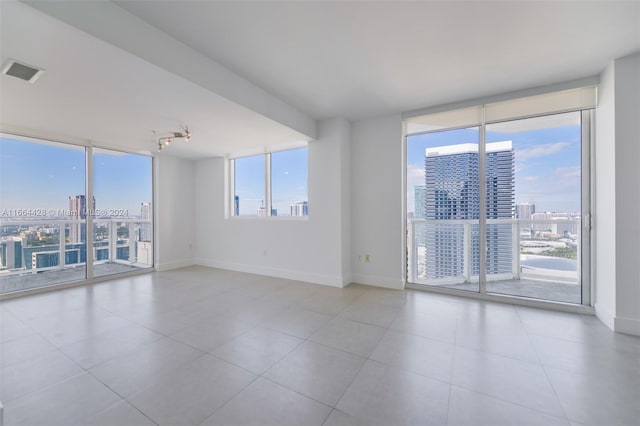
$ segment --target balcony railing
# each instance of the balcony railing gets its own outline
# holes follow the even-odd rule
[[[523,220],[515,219],[487,219],[486,234],[487,245],[486,264],[487,282],[531,282],[541,283],[577,285],[580,281],[580,219]],[[418,220],[408,221],[408,279],[410,283],[463,288],[474,283],[477,289],[480,268],[479,243],[479,226],[477,220]]]
[[[0,221],[0,293],[52,284],[86,278],[86,274],[78,273],[85,270],[88,255],[86,248],[87,244],[86,220],[57,219],[37,220],[20,220]],[[150,220],[125,218],[94,219],[92,254],[95,277],[135,269],[153,267],[152,225]]]

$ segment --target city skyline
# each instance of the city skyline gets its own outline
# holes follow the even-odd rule
[[[0,178],[1,184],[0,210],[37,210],[56,213],[52,216],[61,218],[68,217],[57,213],[67,211],[69,207],[69,196],[85,195],[85,148],[46,142],[40,143],[25,141],[8,137],[0,137]],[[94,183],[93,194],[96,201],[96,209],[103,211],[116,210],[128,212],[128,217],[140,217],[140,203],[152,202],[151,179],[151,157],[95,148],[93,158],[93,179]]]

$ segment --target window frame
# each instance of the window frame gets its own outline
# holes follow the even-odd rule
[[[488,98],[457,103],[403,113],[403,139],[402,148],[403,248],[403,280],[407,288],[426,290],[454,294],[467,294],[456,290],[450,290],[412,282],[409,269],[412,247],[409,246],[407,215],[407,143],[410,136],[467,128],[478,124],[480,128],[479,161],[479,175],[484,176],[486,172],[486,160],[485,156],[486,142],[486,127],[491,124],[500,123],[516,120],[574,112],[581,114],[581,231],[582,246],[579,251],[580,265],[577,272],[581,287],[581,303],[575,304],[488,292],[486,275],[486,199],[481,197],[480,220],[481,240],[481,275],[479,291],[472,296],[488,300],[513,300],[519,304],[548,307],[561,305],[568,310],[592,309],[593,300],[592,271],[591,217],[593,209],[592,189],[594,133],[593,131],[598,82],[591,79],[586,79],[547,87],[494,96]],[[504,115],[496,119],[487,119],[486,107],[525,100],[529,97],[553,96],[558,93],[572,91],[582,94],[580,102],[572,106],[535,111],[529,114]],[[468,119],[469,114],[463,115],[466,119],[458,123],[449,121],[447,125],[426,129],[409,129],[409,122],[423,117],[436,116],[445,117],[449,114],[472,111],[477,118]],[[484,193],[486,189],[484,179],[480,179],[480,193]]]
[[[226,160],[227,178],[228,182],[226,186],[228,191],[227,196],[227,205],[224,217],[242,220],[252,219],[267,220],[308,220],[309,214],[302,216],[294,216],[288,215],[282,216],[276,215],[272,215],[272,168],[271,166],[273,153],[302,149],[306,149],[307,181],[307,204],[309,200],[309,192],[308,188],[309,176],[308,170],[309,162],[308,142],[300,146],[269,150],[262,153],[257,154],[227,155]],[[243,215],[236,211],[236,172],[235,161],[241,158],[256,157],[263,156],[264,160],[264,197],[265,215]]]
[[[84,157],[85,168],[84,185],[86,199],[92,199],[94,186],[93,159],[94,150],[101,150],[148,157],[151,161],[151,203],[152,207],[151,224],[151,257],[152,263],[147,267],[129,271],[116,273],[108,275],[96,276],[93,269],[95,257],[93,251],[88,249],[94,244],[93,232],[88,232],[89,229],[93,229],[94,215],[87,215],[85,221],[86,231],[86,257],[84,278],[39,286],[4,293],[0,293],[0,300],[45,292],[51,289],[72,287],[99,282],[109,279],[134,276],[151,272],[157,270],[158,265],[157,260],[157,209],[155,208],[157,199],[157,156],[152,152],[146,152],[132,151],[120,146],[112,147],[100,144],[86,143],[61,139],[43,134],[34,135],[19,131],[0,131],[0,137],[15,138],[16,140],[44,145],[61,145],[68,148],[82,150]]]

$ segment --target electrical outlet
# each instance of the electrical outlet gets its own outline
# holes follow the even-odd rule
[[[267,249],[264,249],[263,252],[263,256],[267,256],[268,254],[268,253]]]

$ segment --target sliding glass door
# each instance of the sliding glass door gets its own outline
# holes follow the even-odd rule
[[[95,211],[93,218],[93,275],[97,277],[146,268],[153,266],[152,189],[152,162],[150,157],[104,149],[93,149],[93,207]]]
[[[0,138],[0,290],[2,294],[86,279],[86,213],[73,202],[85,198],[85,148],[4,134]]]
[[[467,290],[478,291],[479,261],[478,233],[480,201],[478,190],[478,169],[479,127],[425,133],[408,139],[408,177],[410,181],[408,197],[409,204],[411,233],[413,240],[411,247],[415,282]]]
[[[422,116],[410,123],[406,138],[407,166],[407,282],[415,284],[579,304],[589,304],[588,279],[589,225],[581,219],[589,216],[589,149],[591,113],[589,109],[566,112],[530,114],[546,102],[562,110],[574,94],[561,92],[559,96],[543,99],[539,97]],[[513,115],[526,117],[509,119],[509,107],[514,109]],[[578,92],[578,99],[584,99],[584,92]],[[475,122],[477,126],[463,125]]]
[[[571,112],[490,124],[486,126],[487,147],[499,144],[510,144],[513,160],[500,163],[500,153],[487,154],[486,180],[487,186],[487,292],[530,297],[572,303],[581,303],[582,294],[580,285],[581,211],[582,154],[581,112]],[[501,200],[515,199],[515,210],[501,209]],[[499,174],[506,173],[509,168],[513,179],[500,181]]]
[[[27,290],[153,267],[152,157],[4,134],[0,134],[0,294]]]

